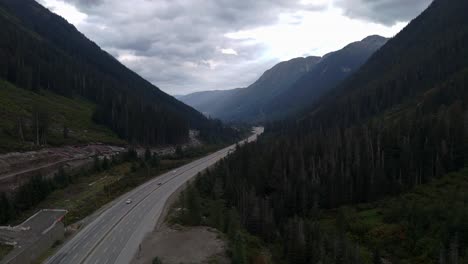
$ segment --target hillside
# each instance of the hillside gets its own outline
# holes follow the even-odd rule
[[[387,45],[376,53],[361,69],[323,101],[319,103],[313,119],[315,123],[329,121],[342,120],[349,124],[361,121],[373,116],[378,115],[399,105],[408,104],[415,106],[426,97],[430,97],[444,83],[460,74],[468,65],[468,51],[463,48],[467,41],[468,22],[463,16],[466,6],[464,1],[456,0],[454,1],[435,1],[426,11],[395,37],[388,41]],[[453,103],[457,98],[447,90],[447,96],[444,103]]]
[[[217,133],[223,129],[218,122],[212,122],[195,110],[163,92],[127,68],[79,32],[75,27],[32,0],[17,1],[13,0],[0,0],[0,32],[2,36],[0,40],[0,62],[0,77],[21,88],[36,92],[46,90],[70,98],[85,98],[97,106],[93,116],[95,121],[110,128],[121,138],[131,142],[155,145],[187,141],[189,128],[200,129],[204,138],[215,138]],[[32,119],[26,115],[25,119]]]
[[[244,89],[196,93],[179,98],[184,102],[203,112],[226,121],[261,122],[276,120],[295,114],[304,109],[326,92],[334,87],[354,72],[377,50],[386,43],[387,39],[379,36],[371,36],[360,41],[349,44],[341,50],[327,54],[322,58],[317,57],[299,58],[280,63],[263,74],[261,78],[250,86]]]
[[[271,125],[264,136],[256,143],[244,146],[197,183],[200,193],[229,205],[234,205],[242,227],[263,240],[271,249],[275,259],[282,263],[467,263],[468,234],[466,230],[466,170],[455,176],[449,173],[465,169],[468,159],[468,129],[466,119],[468,112],[468,24],[468,2],[464,0],[435,0],[430,7],[372,56],[357,72],[310,107],[311,111],[299,119],[292,119]],[[370,209],[346,218],[346,213],[328,214],[335,209],[346,205],[356,209],[358,204],[367,204]],[[336,233],[326,231],[330,222],[335,223]],[[383,205],[368,205],[383,200]],[[397,197],[394,204],[388,197]],[[324,222],[324,213],[331,218]]]
[[[286,91],[279,95],[266,106],[264,111],[268,113],[269,117],[267,120],[272,120],[282,118],[299,113],[318,100],[325,94],[359,69],[368,59],[389,40],[380,36],[369,36],[362,40],[350,44],[338,51],[327,54],[321,60],[312,70],[301,78],[292,86]]]
[[[75,144],[91,142],[97,142],[113,144],[122,144],[123,142],[116,134],[109,129],[103,126],[95,124],[92,120],[93,113],[96,107],[94,104],[83,98],[72,99],[58,95],[48,91],[43,91],[37,93],[24,89],[18,88],[11,84],[0,80],[0,116],[2,117],[0,121],[0,153],[21,150],[30,150],[37,141],[51,145]],[[46,128],[48,131],[47,135],[43,132]],[[30,119],[26,117],[38,117]]]
[[[178,97],[178,99],[186,104],[191,106],[207,116],[217,116],[216,113],[220,113],[224,109],[226,104],[228,104],[229,100],[238,93],[239,93],[242,88],[236,88],[238,89],[209,91],[197,92],[191,94]]]
[[[216,92],[205,92],[196,94],[197,101],[193,101],[194,95],[187,95],[179,99],[193,107],[197,106],[199,111],[205,112],[213,117],[228,121],[241,121],[252,120],[257,118],[262,105],[266,104],[271,99],[285,91],[288,87],[313,68],[320,59],[319,57],[308,57],[306,58],[296,58],[289,61],[279,63],[267,71],[254,83],[247,88]],[[223,98],[222,104],[217,102],[218,98]]]
[[[337,235],[341,232],[345,231],[350,240],[358,240],[362,246],[362,250],[372,257],[376,244],[386,248],[379,253],[382,258],[393,263],[411,263],[415,264],[446,263],[468,263],[468,255],[462,251],[466,248],[466,241],[468,226],[468,197],[465,192],[468,187],[468,172],[466,168],[458,172],[451,173],[429,183],[418,187],[414,190],[403,195],[368,204],[360,204],[353,206],[347,206],[334,210],[325,211],[321,220],[324,232]],[[335,219],[341,219],[345,224],[341,226]],[[458,232],[458,237],[449,235]]]

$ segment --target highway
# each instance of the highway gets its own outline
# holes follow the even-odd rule
[[[153,231],[159,219],[163,216],[163,210],[170,196],[188,181],[193,178],[200,172],[208,168],[228,155],[230,151],[235,150],[235,144],[155,178],[122,196],[110,207],[104,211],[93,221],[67,242],[51,257],[44,263],[56,264],[61,263],[68,264],[81,263],[100,264],[113,263],[126,264],[131,262],[146,234]],[[254,128],[255,133],[247,139],[238,143],[252,142],[263,132],[263,128]],[[125,203],[129,199],[133,201],[129,204]]]

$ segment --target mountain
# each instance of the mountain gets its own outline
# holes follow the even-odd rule
[[[341,50],[327,54],[322,58],[317,57],[299,58],[280,63],[263,74],[261,78],[249,87],[244,89],[198,93],[179,98],[184,102],[209,115],[228,121],[258,122],[276,120],[295,113],[306,107],[327,91],[335,86],[358,69],[373,53],[386,43],[387,39],[379,36],[371,36],[360,41],[349,44]]]
[[[319,57],[309,57],[305,58],[298,58],[288,61],[279,63],[267,71],[254,83],[247,88],[222,91],[207,92],[192,94],[180,98],[180,100],[211,116],[228,121],[238,121],[244,118],[249,118],[258,115],[261,105],[265,104],[270,100],[281,93],[302,76],[313,68],[320,59]],[[217,103],[219,98],[222,98],[222,103]]]
[[[264,119],[269,120],[283,118],[301,111],[309,106],[328,91],[336,86],[361,67],[369,58],[373,54],[383,46],[389,40],[380,36],[374,35],[357,42],[352,43],[338,51],[327,54],[321,60],[312,70],[301,78],[293,85],[289,89],[278,96],[267,105],[264,111],[269,115]]]
[[[468,157],[468,43],[468,0],[435,0],[424,12],[374,54],[356,72],[309,106],[306,114],[271,124],[258,142],[243,146],[215,169],[204,175],[196,185],[203,199],[215,198],[226,202],[225,213],[229,212],[241,226],[238,232],[227,229],[233,240],[236,257],[243,259],[250,245],[243,248],[239,238],[244,229],[261,238],[273,252],[272,257],[280,263],[468,263],[467,200],[466,192]],[[221,213],[209,212],[214,216]]]
[[[205,138],[214,138],[221,129],[219,122],[212,122],[195,110],[163,92],[153,85],[126,67],[83,35],[63,18],[54,14],[33,0],[0,0],[0,33],[2,37],[0,41],[0,78],[16,86],[39,94],[46,90],[70,98],[84,98],[96,105],[93,117],[94,121],[111,129],[120,137],[129,142],[155,145],[182,142],[188,139],[188,128],[199,129]],[[22,120],[26,123],[32,123],[33,112],[29,110],[22,114],[13,113],[16,120]],[[56,113],[49,112],[40,114],[45,117]],[[56,126],[67,126],[63,124],[50,124]],[[15,134],[15,130],[8,133]]]
[[[225,90],[205,91],[201,92],[197,92],[187,95],[175,97],[186,104],[191,106],[204,114],[208,116],[216,116],[216,113],[223,111],[224,107],[233,96],[240,92],[241,88],[236,88],[238,89]]]

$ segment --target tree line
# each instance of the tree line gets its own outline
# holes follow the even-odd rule
[[[14,191],[10,193],[0,193],[0,224],[3,225],[10,223],[23,213],[33,208],[43,201],[53,192],[60,189],[63,189],[76,182],[79,177],[108,170],[112,167],[124,162],[134,161],[138,159],[135,149],[129,149],[127,152],[117,156],[114,156],[110,159],[106,157],[100,158],[95,155],[93,165],[89,170],[78,173],[69,173],[62,167],[51,177],[47,178],[39,174],[31,178],[25,183],[20,186]],[[159,160],[156,154],[150,158],[157,166]]]

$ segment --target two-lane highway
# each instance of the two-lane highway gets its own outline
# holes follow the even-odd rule
[[[68,264],[79,263],[101,264],[112,263],[129,263],[136,252],[145,235],[153,230],[157,222],[162,216],[163,210],[170,196],[188,181],[204,170],[215,164],[219,160],[227,156],[229,152],[235,149],[235,144],[156,178],[146,183],[123,196],[112,206],[103,212],[98,217],[64,245],[56,254],[45,262],[52,264],[64,263]],[[254,141],[263,132],[263,128],[255,128],[254,135],[239,143]],[[130,199],[131,203],[125,203]]]

